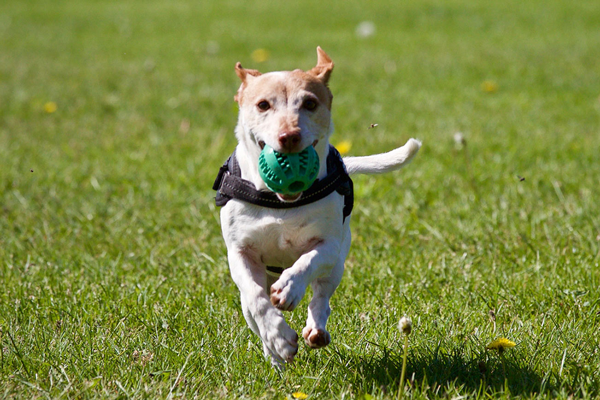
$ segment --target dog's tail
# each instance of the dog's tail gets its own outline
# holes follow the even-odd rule
[[[358,157],[347,157],[343,158],[349,175],[358,174],[378,174],[396,170],[409,163],[421,147],[421,141],[410,138],[405,145],[389,152],[375,155]]]

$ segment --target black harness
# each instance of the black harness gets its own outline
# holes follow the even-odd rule
[[[280,209],[286,209],[300,207],[317,201],[324,198],[335,191],[344,196],[343,221],[352,213],[354,198],[353,183],[347,172],[341,156],[335,147],[330,145],[327,160],[327,175],[322,179],[317,179],[308,190],[304,191],[300,199],[294,202],[285,202],[280,200],[274,192],[256,189],[253,183],[241,178],[241,170],[237,161],[235,151],[223,165],[220,169],[212,188],[217,191],[215,201],[217,206],[224,206],[230,199],[236,199],[256,205],[269,208]]]

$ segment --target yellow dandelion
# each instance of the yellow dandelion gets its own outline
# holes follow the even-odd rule
[[[486,346],[486,349],[495,350],[499,350],[497,351],[501,352],[506,348],[511,348],[516,346],[516,343],[508,339],[504,338],[497,338]]]
[[[251,55],[251,57],[255,62],[260,63],[264,62],[269,59],[270,54],[269,51],[263,48],[259,48],[259,49],[254,50]]]
[[[51,101],[50,102],[46,102],[43,107],[45,112],[48,113],[54,113],[57,109],[57,105],[55,102]]]
[[[495,81],[489,80],[487,80],[483,82],[481,86],[482,90],[487,93],[492,93],[497,92],[499,87],[497,83]]]
[[[503,354],[505,348],[511,348],[516,346],[516,343],[508,339],[504,338],[497,338],[486,346],[486,349],[497,350],[500,357],[502,361],[502,366],[505,379],[506,381],[506,373],[505,362]]]
[[[302,392],[296,392],[292,393],[292,395],[293,398],[303,400],[308,398],[308,395]]]
[[[335,147],[339,152],[341,155],[345,155],[351,150],[352,146],[352,142],[345,140],[347,141],[342,141],[336,144]]]

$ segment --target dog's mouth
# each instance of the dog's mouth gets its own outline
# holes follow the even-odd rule
[[[290,203],[299,200],[303,193],[304,192],[300,192],[296,194],[282,194],[276,193],[277,196],[281,201]]]
[[[301,192],[290,194],[275,193],[278,199],[283,202],[291,203],[299,200],[303,193],[301,190]],[[265,148],[266,144],[264,141],[260,140],[257,143],[261,149],[261,151]],[[316,147],[319,141],[320,140],[316,140],[310,145],[314,148]]]
[[[257,142],[261,150],[263,150],[265,146],[265,142],[261,140]],[[316,140],[310,145],[312,145],[314,149],[320,140]]]

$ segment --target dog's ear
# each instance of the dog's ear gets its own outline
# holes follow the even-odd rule
[[[334,64],[330,57],[322,50],[320,46],[317,49],[318,60],[316,66],[307,72],[312,75],[316,77],[323,82],[323,84],[327,85],[334,66]]]
[[[242,84],[238,90],[238,93],[234,97],[234,101],[239,103],[241,99],[241,93],[249,78],[250,77],[257,77],[262,74],[257,70],[251,69],[247,69],[243,68],[240,62],[237,62],[235,66],[235,72],[242,82]]]
[[[242,82],[246,82],[248,76],[258,77],[262,74],[257,70],[251,69],[247,69],[243,68],[240,62],[236,62],[235,69],[236,73]]]

